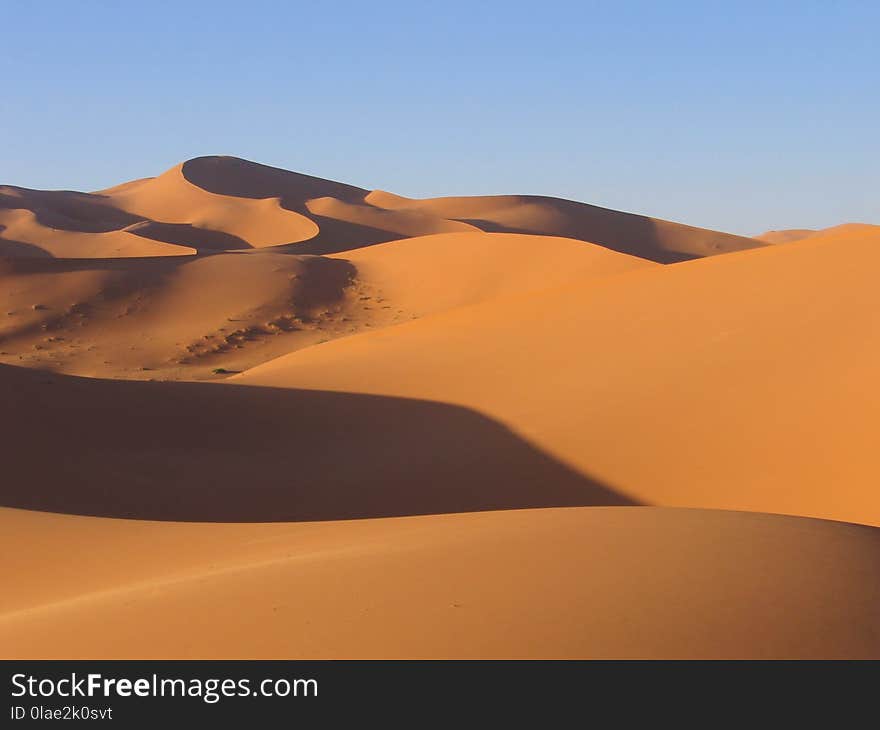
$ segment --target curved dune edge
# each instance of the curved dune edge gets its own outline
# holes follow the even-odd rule
[[[82,259],[158,257],[194,255],[196,248],[142,237],[133,226],[104,232],[82,232],[51,228],[41,223],[32,211],[24,209],[0,210],[0,256],[15,258],[71,258]]]
[[[103,191],[104,196],[117,208],[132,214],[163,223],[184,224],[228,234],[246,242],[250,247],[259,248],[304,241],[318,234],[318,225],[302,214],[283,208],[279,196],[256,199],[214,194],[190,182],[184,174],[187,163],[183,163],[155,178],[144,181],[135,186],[125,186],[120,190]]]
[[[416,212],[468,223],[488,232],[503,232],[559,236],[592,242],[610,249],[662,263],[668,263],[761,247],[766,244],[760,240],[695,227],[641,215],[613,210],[569,200],[531,195],[469,196],[414,199],[376,190],[365,196],[365,202],[383,210],[402,212]]]
[[[478,513],[317,524],[205,525],[119,521],[0,510],[0,540],[18,590],[4,593],[0,623],[0,646],[6,658],[880,658],[880,531],[860,526],[763,514],[648,508],[568,508]]]

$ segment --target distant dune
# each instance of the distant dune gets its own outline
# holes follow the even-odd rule
[[[154,178],[145,178],[93,193],[31,190],[0,186],[0,255],[93,258],[128,256],[159,256],[206,251],[247,249],[300,243],[300,253],[326,254],[406,237],[461,231],[515,232],[569,237],[593,242],[623,252],[665,262],[760,246],[755,240],[567,201],[533,196],[450,198],[414,200],[274,168],[231,157],[204,157],[187,161]]]
[[[755,237],[757,240],[772,244],[776,244],[787,243],[806,238],[816,233],[815,229],[793,229],[789,230],[768,231]]]
[[[0,187],[0,389],[9,415],[0,488],[0,540],[7,588],[0,599],[0,655],[4,658],[401,658],[880,658],[880,390],[880,319],[875,272],[880,268],[880,226],[852,223],[821,230],[776,231],[746,238],[555,198],[525,195],[412,199],[227,157],[201,157],[154,176],[91,193]]]
[[[775,231],[769,231],[755,237],[759,241],[772,244],[787,243],[808,238],[818,238],[824,240],[837,240],[842,241],[858,239],[869,239],[880,242],[880,226],[866,224],[848,223],[821,230],[807,229],[798,229]]]

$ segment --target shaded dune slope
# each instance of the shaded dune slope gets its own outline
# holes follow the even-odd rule
[[[356,274],[354,267],[344,260],[280,254],[250,255],[222,252],[212,256],[97,259],[0,259],[0,361],[84,375],[136,378],[209,377],[213,368],[242,369],[314,342],[350,332],[341,312],[353,309],[348,293]]]
[[[528,507],[632,504],[626,496],[556,462],[501,425],[468,409],[437,403],[351,394],[191,383],[147,383],[74,378],[3,366],[0,371],[8,408],[18,416],[8,438],[0,505],[79,514],[191,521],[276,521],[325,520]]]
[[[562,199],[537,196],[507,196],[455,197],[415,200],[375,190],[366,197],[366,202],[383,209],[405,212],[416,211],[467,222],[485,231],[551,235],[588,241],[611,249],[662,263],[669,263],[734,251],[759,247],[763,244],[753,239],[693,227],[640,215],[622,212]]]

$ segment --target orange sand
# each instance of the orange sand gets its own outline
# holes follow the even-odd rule
[[[880,318],[874,272],[880,265],[880,226],[849,224],[821,231],[777,231],[750,239],[559,199],[529,196],[411,199],[225,157],[192,159],[160,175],[92,193],[0,187],[0,389],[9,414],[0,500],[0,545],[7,588],[0,600],[0,656],[73,658],[554,657],[879,658],[880,638],[880,394]]]

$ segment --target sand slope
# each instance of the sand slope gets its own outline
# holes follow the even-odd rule
[[[880,655],[876,608],[880,599],[880,530],[843,524],[755,514],[644,508],[582,508],[455,514],[397,519],[287,525],[197,525],[132,522],[0,510],[0,544],[6,569],[24,577],[14,592],[0,598],[0,644],[6,657],[136,658],[569,658],[866,658]]]
[[[880,458],[874,445],[880,422],[880,392],[873,386],[880,363],[880,318],[874,272],[880,267],[880,249],[871,240],[827,241],[812,238],[786,245],[634,272],[585,288],[574,284],[532,296],[491,302],[293,353],[231,379],[236,383],[369,393],[440,401],[469,407],[495,419],[570,466],[642,503],[780,512],[880,524]]]

